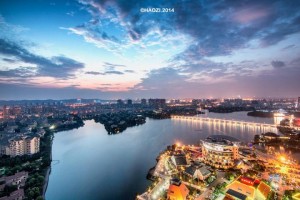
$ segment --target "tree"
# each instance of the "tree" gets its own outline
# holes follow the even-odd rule
[[[43,200],[45,199],[41,196],[39,196],[35,199],[38,200]]]

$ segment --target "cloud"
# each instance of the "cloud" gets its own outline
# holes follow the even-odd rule
[[[114,70],[108,70],[104,72],[100,72],[90,71],[85,72],[85,74],[94,75],[123,75],[124,73],[120,71]]]
[[[19,68],[8,70],[0,70],[0,77],[8,77],[6,78],[17,77],[24,78],[31,77],[35,76],[35,68],[31,67],[17,67]]]
[[[294,45],[289,45],[281,49],[282,50],[284,51],[285,50],[291,49],[296,47],[296,45],[292,44]]]
[[[13,63],[18,62],[16,60],[7,58],[3,58],[2,60],[9,63]]]
[[[277,97],[281,96],[292,97],[297,94],[299,89],[298,87],[300,68],[298,67],[299,61],[295,61],[283,70],[277,70],[273,69],[269,70],[265,70],[255,76],[239,75],[239,68],[232,78],[230,78],[230,81],[211,81],[209,80],[219,79],[227,74],[226,71],[213,71],[215,72],[203,74],[210,79],[195,80],[191,81],[189,76],[182,74],[178,70],[171,68],[163,68],[151,71],[146,78],[143,78],[139,84],[135,85],[132,91],[142,96],[150,97],[153,96],[172,98],[204,98],[211,97],[216,98],[231,97],[235,97],[240,94],[244,97]],[[243,67],[241,70],[245,70]]]
[[[280,68],[285,67],[285,63],[282,61],[272,61],[271,64],[274,68]]]
[[[29,28],[18,25],[14,25],[7,23],[2,15],[0,13],[0,36],[2,37],[9,38],[13,38],[13,37],[29,30]]]
[[[176,62],[180,61],[187,62],[212,56],[229,55],[234,51],[249,47],[249,41],[257,39],[264,47],[276,44],[292,34],[300,31],[299,23],[300,11],[300,2],[295,1],[291,2],[270,0],[262,1],[257,0],[251,1],[244,0],[238,1],[220,1],[216,2],[208,1],[194,1],[190,0],[184,1],[141,1],[135,0],[126,2],[117,0],[111,1],[81,0],[80,2],[85,5],[87,10],[93,14],[94,21],[98,22],[96,27],[100,27],[101,32],[104,32],[112,26],[125,31],[127,35],[124,40],[129,38],[133,41],[142,41],[143,37],[147,37],[149,33],[156,29],[163,33],[162,37],[178,32],[189,35],[193,38],[192,44],[184,51],[175,57]],[[165,7],[174,8],[175,12],[166,14],[160,13],[152,14],[139,12],[139,8],[147,8],[149,7]],[[84,26],[84,30],[90,35],[94,35],[93,40],[103,39],[97,28],[90,29]],[[117,44],[120,48],[128,42]],[[99,24],[100,20],[110,22]]]
[[[99,25],[100,21],[98,20],[92,20],[84,24],[79,25],[75,27],[68,27],[70,28],[61,27],[59,29],[71,31],[69,32],[83,37],[86,42],[91,43],[98,47],[99,48],[103,48],[109,51],[110,51],[118,53],[119,52],[119,48],[121,44],[120,40],[114,36],[113,35],[109,35],[108,33],[101,29],[99,29],[100,23]]]
[[[115,68],[122,67],[127,67],[125,65],[117,64],[110,63],[108,62],[104,62],[102,66],[107,70],[115,70]]]
[[[129,73],[135,73],[135,71],[133,70],[124,70],[124,72]]]
[[[186,80],[188,77],[184,75],[180,75],[177,70],[169,67],[165,67],[167,68],[162,68],[150,71],[147,75],[147,77],[141,79],[141,83],[135,85],[134,89],[151,90],[163,90],[167,91],[171,89],[178,88],[176,89],[181,88],[185,84]]]
[[[22,44],[18,44],[10,40],[2,39],[0,37],[0,52],[3,56],[7,56],[12,57],[17,60],[25,63],[32,64],[36,66],[36,76],[46,76],[58,78],[70,78],[74,77],[74,73],[78,70],[84,68],[84,64],[73,59],[63,56],[57,56],[49,58],[44,57],[33,53],[27,50]],[[11,58],[7,58],[11,60]]]
[[[123,72],[114,70],[110,70],[112,71],[106,71],[105,74],[110,74],[121,75],[125,74]]]
[[[88,71],[86,72],[85,73],[85,74],[94,75],[103,75],[104,73],[92,71]]]
[[[69,11],[71,12],[67,12],[66,15],[68,15],[72,17],[74,16],[75,12],[73,11]]]

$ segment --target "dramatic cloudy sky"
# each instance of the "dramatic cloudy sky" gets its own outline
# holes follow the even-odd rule
[[[136,98],[163,97],[167,98],[202,97],[265,97],[300,96],[300,1],[294,0],[277,1],[273,0],[225,0],[219,1],[205,0],[201,1],[193,0],[102,0],[55,1],[37,0],[0,0],[0,99],[56,99],[81,97],[86,98]],[[153,13],[141,12],[140,8],[172,8],[175,12],[163,13]]]

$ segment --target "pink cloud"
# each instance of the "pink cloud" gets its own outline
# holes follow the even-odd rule
[[[258,20],[267,16],[271,13],[270,12],[268,9],[262,8],[252,7],[248,7],[250,8],[245,8],[241,9],[234,13],[232,17],[233,17],[234,20],[240,23],[247,24],[245,23],[250,23],[256,20]]]

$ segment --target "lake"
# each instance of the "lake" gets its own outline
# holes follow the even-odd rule
[[[253,138],[255,134],[260,134],[259,130],[241,128],[236,126],[218,125],[190,121],[166,119],[162,120],[155,120],[147,118],[146,123],[142,125],[128,128],[123,132],[115,135],[108,135],[103,125],[92,120],[85,121],[85,126],[78,129],[56,133],[53,141],[52,154],[53,159],[46,196],[47,200],[120,200],[135,199],[136,194],[141,194],[151,184],[146,178],[148,170],[155,165],[157,155],[169,145],[179,142],[186,144],[199,144],[200,139],[203,139],[212,134],[226,134],[237,138],[244,142],[250,142]],[[273,123],[273,119],[252,117],[246,115],[247,112],[237,112],[225,114],[209,113],[202,116],[207,117],[242,120],[246,121],[266,123]]]

